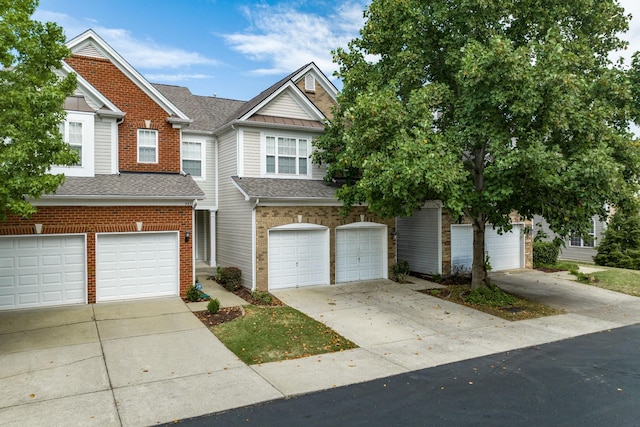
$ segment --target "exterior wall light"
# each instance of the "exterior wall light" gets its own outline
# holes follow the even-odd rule
[[[189,242],[191,234],[190,230],[186,230],[185,235],[185,243],[188,242]]]

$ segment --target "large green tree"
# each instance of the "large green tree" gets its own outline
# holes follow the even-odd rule
[[[484,248],[485,225],[492,224],[502,230],[510,230],[509,214],[515,210],[527,219],[538,213],[545,217],[553,230],[562,235],[587,229],[593,214],[605,214],[605,203],[620,203],[637,189],[638,151],[629,134],[631,87],[622,64],[612,64],[608,53],[626,47],[617,35],[628,28],[628,18],[615,0],[374,0],[365,12],[366,22],[358,38],[351,41],[347,49],[337,49],[335,56],[344,85],[334,117],[327,125],[326,134],[317,141],[314,161],[327,164],[327,179],[345,183],[337,192],[347,208],[362,202],[383,216],[410,215],[428,200],[439,199],[455,218],[466,215],[474,227],[472,283],[475,288],[487,283]]]
[[[77,156],[61,138],[59,126],[65,115],[63,108],[65,98],[73,93],[76,83],[75,74],[70,74],[63,78],[57,77],[55,70],[61,68],[63,59],[69,55],[62,28],[51,22],[41,23],[30,18],[38,4],[37,0],[0,0],[0,220],[10,213],[25,216],[36,212],[29,200],[54,191],[64,180],[64,175],[53,175],[49,173],[51,165],[71,165],[77,161]]]

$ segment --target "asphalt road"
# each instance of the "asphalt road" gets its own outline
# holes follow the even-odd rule
[[[293,398],[180,421],[178,425],[193,426],[419,426],[635,426],[640,426],[640,324],[549,344],[483,357]]]

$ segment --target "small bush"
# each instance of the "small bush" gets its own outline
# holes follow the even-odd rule
[[[207,309],[211,314],[215,314],[219,311],[220,305],[220,303],[218,299],[211,299],[207,305]]]
[[[273,297],[267,292],[253,291],[252,293],[251,291],[251,296],[256,300],[264,302],[266,304],[271,304],[273,300]]]
[[[397,282],[402,283],[406,282],[410,271],[410,267],[408,261],[399,261],[392,266],[392,270],[393,280]]]
[[[218,279],[217,281],[226,289],[232,292],[238,290],[241,285],[241,270],[237,267],[224,267],[219,270]]]
[[[197,286],[193,285],[187,289],[186,293],[186,297],[188,301],[193,302],[198,301],[200,298],[201,293]]]
[[[495,285],[489,285],[485,286],[482,286],[471,291],[465,300],[472,304],[493,306],[496,307],[505,307],[513,305],[515,303],[515,299],[512,295],[508,294]]]
[[[556,264],[559,254],[560,248],[554,242],[542,241],[533,241],[533,260],[534,266],[547,265],[552,265]]]

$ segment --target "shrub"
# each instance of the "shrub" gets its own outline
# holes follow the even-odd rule
[[[597,247],[597,254],[594,258],[595,263],[598,265],[640,270],[640,215],[634,211],[630,213],[620,210],[614,214],[609,225],[604,233],[604,237]]]
[[[273,297],[267,292],[266,292],[255,291],[251,292],[251,295],[255,300],[264,302],[266,304],[271,304],[273,300]]]
[[[239,289],[241,285],[241,270],[237,267],[226,267],[219,269],[218,278],[218,282],[226,289],[233,292]]]
[[[393,280],[400,283],[403,283],[407,281],[407,278],[410,272],[410,267],[408,261],[399,261],[392,266],[392,270]]]
[[[515,302],[515,298],[511,295],[503,291],[495,285],[489,285],[485,286],[482,286],[471,291],[465,300],[471,304],[486,305],[497,307],[504,307],[513,305]]]
[[[219,311],[220,305],[220,303],[218,299],[211,299],[207,305],[207,309],[211,314],[215,314]]]
[[[198,301],[200,298],[201,293],[197,286],[193,285],[187,289],[186,293],[186,297],[188,301],[193,302]]]
[[[533,260],[534,266],[547,265],[552,265],[556,264],[559,254],[560,249],[558,245],[553,242],[543,241],[533,241]]]

